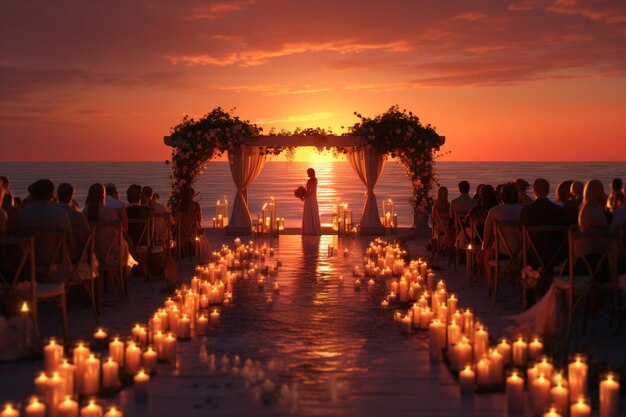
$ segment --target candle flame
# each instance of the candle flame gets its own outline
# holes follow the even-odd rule
[[[21,312],[24,313],[28,313],[29,311],[28,303],[25,301],[24,301],[21,307]]]

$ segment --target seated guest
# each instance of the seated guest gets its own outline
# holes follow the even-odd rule
[[[478,200],[480,197],[481,190],[482,188],[485,184],[478,184],[478,185],[473,196],[472,197],[473,199]]]
[[[54,184],[49,180],[45,179],[41,179],[32,184],[31,189],[33,201],[18,212],[16,221],[19,229],[26,232],[31,231],[62,231],[69,232],[71,229],[70,221],[67,212],[52,203],[54,196]],[[35,246],[36,260],[39,265],[48,266],[59,260],[54,258],[58,240],[50,238],[42,237],[35,240]]]
[[[452,200],[449,205],[450,207],[449,217],[452,218],[455,214],[462,218],[466,216],[469,211],[476,205],[476,201],[468,195],[470,187],[470,183],[466,181],[462,181],[458,183],[458,188],[460,193],[459,197]]]
[[[210,261],[210,247],[207,239],[201,228],[202,218],[201,208],[198,202],[194,200],[195,191],[192,187],[181,190],[181,198],[178,207],[177,214],[179,219],[178,232],[182,240],[176,243],[179,245],[184,245],[189,242],[196,242],[197,247],[198,263],[202,264]]]
[[[432,212],[433,234],[433,239],[442,239],[440,246],[445,246],[449,241],[448,231],[450,226],[450,220],[451,204],[448,200],[448,189],[445,187],[440,187],[437,193],[437,197],[433,203]]]
[[[570,189],[573,182],[572,180],[565,180],[560,183],[557,188],[556,193],[556,204],[560,206],[560,207],[564,207],[567,202],[571,199]]]
[[[105,187],[106,193],[106,198],[105,202],[106,206],[113,208],[117,210],[121,220],[123,229],[126,230],[128,225],[125,207],[127,207],[125,203],[119,199],[119,194],[117,190],[116,185],[112,183],[107,183]]]
[[[606,212],[604,210],[606,202],[606,196],[601,182],[596,179],[592,179],[585,184],[583,195],[583,201],[580,208],[578,225],[581,232],[592,231],[597,230],[601,231],[609,229]],[[589,237],[577,242],[575,249],[577,256],[584,256],[591,265],[595,267],[600,258],[602,253],[607,249],[606,242],[600,238]],[[577,273],[584,274],[588,272],[580,259],[576,266]],[[604,282],[609,279],[608,271],[603,271],[598,278]]]
[[[626,227],[626,204],[623,203],[626,198],[626,196],[623,194],[616,196],[615,200],[616,204],[616,209],[614,213],[611,225],[612,228],[617,229]]]
[[[8,195],[10,195],[12,199],[13,198],[13,194],[10,190],[10,182],[8,177],[4,176],[0,176],[0,186],[4,188],[5,192],[5,196]]]
[[[34,195],[33,194],[33,188],[34,184],[35,183],[31,184],[27,187],[28,192],[28,196],[21,201],[20,207],[23,208],[31,204],[36,199]]]
[[[141,204],[141,195],[142,189],[140,185],[132,184],[127,190],[127,199],[129,204],[125,207],[126,215],[128,220],[143,220],[147,222],[151,221],[154,212],[154,208]],[[128,235],[135,245],[147,245],[149,237],[143,224],[135,224],[129,223],[128,228]]]
[[[103,185],[97,183],[90,186],[87,197],[85,207],[88,223],[96,228],[94,244],[94,250],[100,262],[104,265],[114,267],[120,263],[119,257],[122,257],[122,264],[126,266],[128,255],[128,247],[126,241],[118,236],[115,230],[115,225],[121,224],[121,219],[118,210],[108,206],[105,203],[105,189]]]
[[[3,207],[0,207],[0,235],[4,235],[7,233],[8,225],[8,216],[6,212]],[[0,201],[4,201],[4,197],[6,192],[5,188],[0,183]]]
[[[624,194],[622,190],[623,183],[621,178],[613,178],[611,185],[611,191],[608,197],[606,205],[607,209],[609,213],[613,214],[617,208],[616,200],[619,196],[623,196]]]
[[[78,230],[89,230],[89,225],[83,213],[74,208],[72,202],[74,198],[74,187],[68,183],[61,183],[57,189],[57,195],[58,201],[57,206],[63,209],[68,215],[70,221],[71,229],[75,231]]]
[[[503,204],[498,205],[490,209],[487,215],[484,228],[484,236],[482,248],[485,252],[485,270],[488,271],[487,278],[491,288],[493,281],[489,266],[489,260],[494,259],[494,245],[495,241],[494,236],[495,226],[496,222],[515,222],[519,221],[522,206],[518,202],[519,195],[517,185],[512,183],[505,185],[502,189],[502,196]],[[508,256],[507,247],[515,254],[521,246],[521,237],[518,229],[507,228],[502,230],[502,240],[498,241],[500,255]]]
[[[484,226],[488,214],[491,209],[497,205],[497,199],[495,189],[490,185],[483,185],[481,188],[481,194],[477,203],[468,213],[465,219],[465,223],[468,225],[474,224],[475,229],[478,234],[477,238],[482,239]]]
[[[532,199],[528,196],[527,191],[529,187],[529,183],[525,180],[521,178],[515,179],[515,184],[517,188],[518,192],[518,201],[521,206],[524,207],[532,203]]]
[[[160,242],[167,243],[166,241],[168,234],[168,227],[170,227],[163,214],[168,213],[167,208],[159,203],[155,197],[156,194],[153,192],[152,188],[148,186],[144,186],[142,190],[142,204],[152,207],[154,210],[154,231],[155,239]]]
[[[573,225],[578,225],[578,217],[580,206],[582,202],[582,198],[584,185],[581,181],[574,181],[571,185],[570,189],[570,193],[571,199],[564,203],[564,208],[566,213],[568,224]]]

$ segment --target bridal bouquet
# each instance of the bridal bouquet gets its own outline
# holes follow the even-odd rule
[[[298,198],[302,200],[303,200],[306,194],[306,189],[302,186],[300,186],[294,191],[294,195]]]
[[[524,288],[529,289],[534,288],[537,284],[541,276],[542,269],[534,270],[531,266],[527,266],[521,270],[521,278]]]

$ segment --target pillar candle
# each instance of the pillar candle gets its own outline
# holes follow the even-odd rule
[[[570,410],[570,417],[591,417],[591,407],[586,403],[584,398],[579,398],[575,403],[571,405]]]
[[[211,312],[210,317],[210,324],[215,327],[217,327],[219,324],[220,318],[220,314],[218,310],[216,309],[215,309]]]
[[[458,343],[454,345],[451,351],[452,352],[452,356],[451,360],[453,369],[458,371],[464,368],[468,364],[472,362],[472,349],[471,345],[467,339],[462,338]]]
[[[45,372],[41,372],[34,380],[35,392],[36,395],[40,397],[45,397],[46,394],[48,389],[48,382],[49,378],[46,374]]]
[[[406,302],[408,299],[408,284],[407,280],[403,277],[400,279],[399,286],[399,298],[400,302]]]
[[[491,376],[492,378],[492,368],[491,361],[486,357],[482,357],[478,362],[476,366],[477,382],[479,386],[483,387],[487,387],[491,385],[492,381]]]
[[[562,415],[566,415],[569,411],[570,402],[569,399],[569,389],[562,384],[563,383],[559,383],[551,389],[550,394],[550,401],[554,406],[555,410]]]
[[[474,392],[475,378],[475,374],[470,365],[467,365],[459,374],[459,380],[461,392],[463,394],[470,394]]]
[[[197,323],[197,330],[199,334],[206,334],[208,330],[209,320],[205,314],[203,314],[198,318]]]
[[[544,375],[547,379],[551,379],[554,368],[553,364],[551,363],[549,358],[546,356],[542,356],[540,361],[536,364],[539,373]]]
[[[107,361],[102,364],[102,384],[103,388],[108,389],[114,388],[118,385],[119,379],[119,364],[114,361],[112,357],[109,357]]]
[[[524,381],[522,377],[515,371],[506,379],[506,384],[507,406],[509,414],[522,414],[524,410]]]
[[[46,405],[39,401],[38,397],[33,397],[29,402],[25,409],[25,417],[46,417]]]
[[[139,370],[141,357],[141,350],[134,342],[130,342],[126,348],[125,357],[125,369],[127,374],[132,375],[136,373]]]
[[[541,373],[538,378],[535,379],[529,389],[529,391],[531,402],[531,408],[534,415],[543,415],[549,409],[550,403],[550,381]]]
[[[161,332],[159,331],[154,335],[153,340],[153,344],[154,348],[157,353],[157,359],[160,360],[165,360],[164,354],[163,351],[163,340],[165,339],[165,335]]]
[[[449,310],[449,315],[452,316],[456,313],[458,304],[458,299],[455,294],[450,294],[450,296],[447,301],[447,305]]]
[[[427,307],[420,312],[419,328],[422,329],[428,329],[428,326],[430,322],[433,318],[434,314],[432,310]]]
[[[53,337],[49,342],[44,348],[44,369],[48,376],[52,376],[52,373],[56,371],[58,366],[61,364],[63,357],[63,345],[59,344]]]
[[[15,408],[14,407],[12,403],[6,403],[3,409],[0,413],[0,417],[19,417],[20,415],[19,410]]]
[[[474,334],[474,361],[478,361],[482,359],[484,355],[486,355],[488,350],[489,344],[489,332],[483,327],[479,327],[481,328],[477,328]]]
[[[617,417],[618,415],[619,396],[620,388],[619,382],[616,375],[612,373],[607,373],[600,383],[600,417]]]
[[[66,396],[64,400],[58,404],[57,411],[57,417],[78,417],[79,413],[78,403],[71,398],[70,396]]]
[[[109,408],[109,409],[104,415],[104,417],[123,417],[123,413],[114,405]]]
[[[103,413],[102,407],[95,402],[94,400],[90,400],[87,406],[83,407],[80,412],[80,417],[102,417]]]
[[[558,413],[558,412],[555,407],[550,407],[549,411],[543,414],[543,417],[562,417],[562,414]]]
[[[142,363],[144,368],[150,373],[156,372],[157,366],[157,353],[150,345],[143,354],[142,357]]]
[[[459,325],[453,320],[448,326],[447,332],[448,340],[448,348],[449,348],[454,344],[458,343],[461,337],[461,329]]]
[[[463,316],[463,331],[468,337],[472,337],[474,332],[474,317],[473,313],[471,309],[467,308],[462,314]]]
[[[95,341],[99,343],[104,343],[106,340],[108,336],[105,330],[101,327],[97,328],[93,335],[94,342]]]
[[[496,348],[501,355],[502,355],[502,360],[504,368],[505,367],[510,363],[512,359],[511,354],[511,345],[507,339],[503,337],[500,341],[496,347]]]
[[[165,360],[171,363],[175,362],[176,356],[176,337],[172,333],[168,333],[168,334],[163,341],[163,355]]]
[[[380,305],[382,307],[380,308],[387,309],[389,305],[389,303],[385,298],[383,301],[382,300]]]
[[[528,359],[534,361],[539,361],[543,353],[543,344],[539,338],[535,337],[528,345]]]
[[[191,322],[189,317],[187,314],[183,314],[181,318],[179,319],[177,336],[182,339],[189,339],[191,335]]]
[[[73,350],[73,361],[76,368],[75,371],[75,392],[80,393],[82,392],[84,373],[83,365],[89,356],[90,350],[80,341]]]
[[[512,357],[514,365],[520,367],[525,367],[527,360],[527,342],[521,337],[514,342],[513,341],[512,352]]]
[[[81,394],[88,395],[95,395],[99,392],[100,374],[100,360],[91,353],[88,358],[84,361],[83,370],[83,377]]]
[[[48,379],[45,401],[48,406],[48,417],[57,417],[57,405],[61,400],[63,398],[62,394],[65,387],[63,379],[60,376],[58,372],[54,372],[52,377]]]
[[[401,328],[403,333],[406,334],[411,334],[412,324],[412,320],[410,315],[406,315],[401,318]]]
[[[70,396],[74,394],[75,365],[69,363],[67,359],[63,359],[63,361],[56,370],[64,381],[64,387],[62,395],[62,399],[66,396]]]
[[[149,374],[142,369],[140,369],[134,377],[134,391],[136,400],[146,400],[149,395],[149,386],[150,378]]]
[[[568,367],[568,377],[571,400],[576,401],[582,396],[586,396],[587,390],[587,383],[588,367],[585,362],[586,358],[582,355],[576,355]]]
[[[431,362],[437,362],[441,361],[442,357],[442,350],[444,346],[445,340],[445,326],[440,320],[436,319],[430,323],[429,328],[429,354]]]
[[[503,358],[501,354],[498,350],[494,348],[489,350],[488,356],[490,360],[492,365],[491,370],[492,368],[492,383],[496,385],[502,385],[504,381],[504,373]]]

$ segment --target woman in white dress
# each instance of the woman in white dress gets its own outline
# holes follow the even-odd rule
[[[319,208],[317,200],[317,187],[318,181],[315,175],[315,171],[312,167],[306,171],[309,178],[306,185],[306,192],[304,196],[304,205],[302,225],[302,235],[321,235],[321,227],[319,215]]]

